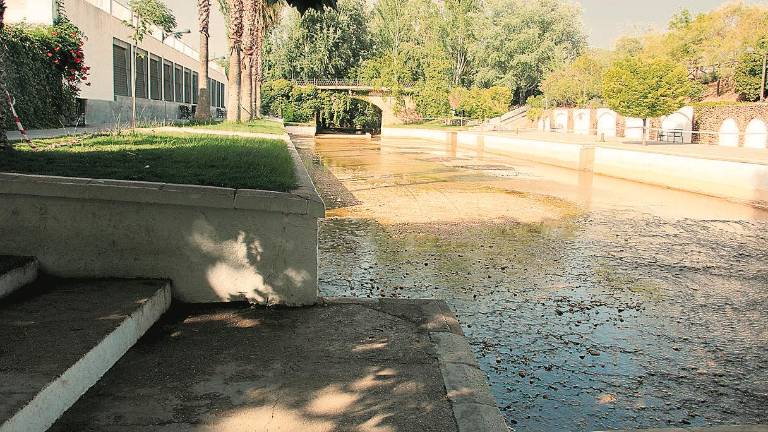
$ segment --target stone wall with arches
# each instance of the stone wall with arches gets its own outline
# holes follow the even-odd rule
[[[698,133],[698,143],[709,144],[736,147],[744,147],[764,149],[768,148],[768,103],[744,103],[728,105],[696,106],[694,121],[694,128]]]

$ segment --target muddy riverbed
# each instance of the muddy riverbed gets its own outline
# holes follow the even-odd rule
[[[455,311],[489,381],[498,405],[511,427],[523,431],[584,431],[619,428],[768,423],[768,258],[768,212],[712,198],[474,152],[462,152],[433,142],[394,140],[317,140],[294,137],[329,210],[320,230],[320,283],[323,296],[438,298],[446,300]]]

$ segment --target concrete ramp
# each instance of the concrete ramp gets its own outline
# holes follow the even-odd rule
[[[26,432],[45,431],[119,359],[169,307],[171,300],[170,282],[154,280],[100,280],[78,281],[46,280],[27,286],[0,302],[0,413],[0,432]]]

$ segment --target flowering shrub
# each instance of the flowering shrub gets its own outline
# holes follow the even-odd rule
[[[85,38],[82,32],[73,24],[65,19],[61,19],[51,26],[31,26],[27,24],[7,25],[0,37],[0,42],[6,45],[7,72],[6,87],[16,101],[16,109],[24,124],[30,128],[59,127],[76,119],[76,101],[81,85],[87,85],[89,69],[86,65],[82,48]],[[9,129],[16,128],[10,118],[5,120],[5,124],[0,126]]]
[[[77,94],[81,83],[85,82],[85,85],[91,85],[87,81],[86,83],[90,67],[86,66],[84,60],[83,45],[85,40],[85,36],[75,25],[68,21],[63,21],[58,23],[51,28],[50,35],[52,36],[51,47],[46,54],[55,66],[62,74],[64,80]]]

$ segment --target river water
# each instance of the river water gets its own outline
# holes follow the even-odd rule
[[[472,151],[462,152],[443,144],[416,140],[317,139],[294,137],[329,210],[320,230],[320,274],[321,296],[443,298],[454,310],[490,384],[496,401],[511,428],[522,431],[587,431],[620,428],[768,423],[768,212],[718,199]]]

